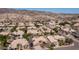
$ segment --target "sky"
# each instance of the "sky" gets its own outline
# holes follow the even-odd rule
[[[15,8],[18,10],[31,10],[42,11],[46,11],[56,13],[60,13],[73,14],[79,14],[79,8]]]

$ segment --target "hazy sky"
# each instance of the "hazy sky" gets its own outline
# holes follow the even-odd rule
[[[79,8],[17,8],[20,10],[32,10],[43,11],[47,11],[57,13],[68,13],[75,14],[79,14]]]

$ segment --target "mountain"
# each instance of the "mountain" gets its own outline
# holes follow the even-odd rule
[[[0,8],[0,13],[11,13],[17,11],[15,9],[9,8]]]
[[[45,21],[48,20],[46,21],[51,20],[64,20],[62,19],[66,20],[70,20],[79,18],[79,15],[77,14],[69,14],[55,13],[42,11],[38,11],[24,10],[18,10],[10,8],[0,8],[0,21],[6,20],[7,22],[7,20],[10,21],[8,20],[13,21],[19,21],[17,22],[21,21],[25,21],[23,22],[28,21],[38,21],[36,20],[40,21],[43,20],[41,21]]]

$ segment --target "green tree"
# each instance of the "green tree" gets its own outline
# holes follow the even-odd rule
[[[49,50],[53,50],[55,46],[55,45],[56,44],[52,43],[48,45]]]
[[[10,37],[7,35],[0,35],[0,38],[1,46],[6,47],[7,45],[7,41]]]
[[[65,44],[66,43],[62,40],[58,40],[59,44],[59,46],[61,46]]]
[[[29,41],[31,34],[24,33],[23,37],[28,41]]]
[[[57,27],[53,29],[57,34],[58,32],[58,28]]]
[[[16,26],[12,28],[11,31],[12,32],[16,31],[17,26]]]
[[[73,43],[73,40],[69,38],[66,38],[65,43],[69,44]]]

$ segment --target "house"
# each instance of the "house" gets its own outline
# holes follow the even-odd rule
[[[29,45],[27,40],[25,39],[16,39],[15,41],[14,39],[12,43],[11,41],[11,45],[10,43],[9,48],[16,49],[20,49],[18,50],[23,49],[28,49],[28,45]]]
[[[10,32],[0,32],[0,35],[6,35],[10,34]]]
[[[19,31],[14,31],[12,34],[17,36],[18,38],[22,38],[22,37],[24,33],[23,31],[17,30]]]
[[[66,32],[70,32],[71,28],[70,26],[62,26],[61,29]]]
[[[55,21],[51,21],[49,22],[48,22],[47,26],[52,29],[56,27],[56,25]]]
[[[31,34],[36,35],[38,33],[38,29],[35,27],[28,27],[27,30],[27,34]]]
[[[65,37],[60,35],[54,35],[54,39],[57,40],[61,40],[65,41]]]
[[[21,22],[17,24],[19,25],[17,26],[21,27],[25,26],[25,24]]]
[[[47,27],[44,25],[45,26],[41,26],[39,29],[44,33],[47,32],[45,33],[50,33],[51,29]]]
[[[30,26],[34,26],[34,23],[33,22],[29,22],[28,25]]]
[[[42,43],[47,43],[48,42],[46,38],[43,36],[37,36],[32,38],[33,42],[33,45],[36,46],[41,44]]]
[[[79,23],[77,23],[73,25],[76,27],[79,27]]]
[[[55,44],[55,46],[58,46],[58,41],[51,35],[47,36],[47,38],[48,38],[50,42]]]

